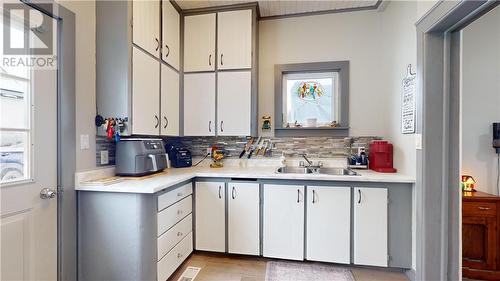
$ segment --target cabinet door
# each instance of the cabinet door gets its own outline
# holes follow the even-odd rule
[[[388,258],[388,238],[387,234],[388,230],[387,220],[388,212],[387,208],[388,198],[387,200],[388,192],[386,188],[355,188],[353,200],[354,208],[354,263],[361,265],[382,266],[386,267]]]
[[[218,135],[225,136],[247,136],[251,134],[251,71],[238,71],[236,72],[218,72],[218,79],[217,111],[218,121]]]
[[[162,63],[161,70],[161,135],[175,136],[179,136],[179,74],[175,71],[169,67]]]
[[[350,222],[351,190],[349,187],[307,186],[307,246],[306,259],[313,261],[331,262],[350,264]]]
[[[464,216],[462,219],[462,262],[463,266],[475,269],[479,269],[490,270],[495,269],[495,265],[498,253],[497,252],[497,240],[499,236],[497,230],[496,217],[478,216]],[[465,206],[468,203],[464,203]]]
[[[304,260],[304,186],[284,185],[265,185],[264,187],[263,244],[263,256],[267,257],[297,260]]]
[[[132,84],[132,128],[133,134],[146,135],[159,135],[159,89],[160,69],[159,62],[147,54],[135,47],[133,47]]]
[[[218,12],[218,31],[217,36],[218,58],[218,69],[234,69],[251,68],[252,48],[252,10],[240,10],[236,11]]]
[[[215,136],[215,73],[193,73],[193,74],[184,74],[184,136]]]
[[[205,15],[186,16],[184,19],[184,72],[201,71],[209,71],[215,69],[215,23],[216,14],[203,14]]]
[[[160,4],[159,0],[146,1],[140,0],[134,0],[133,3],[133,43],[137,45],[151,54],[158,58],[160,54]]]
[[[252,255],[260,255],[259,224],[259,183],[230,183],[228,187],[228,249],[229,253]]]
[[[198,250],[218,252],[225,252],[225,182],[197,182],[195,192],[196,199],[195,202],[195,223],[196,249]]]
[[[177,10],[173,6],[170,1],[166,0],[162,0],[162,38],[163,42],[162,51],[162,59],[177,70],[179,70],[180,46],[180,16]]]

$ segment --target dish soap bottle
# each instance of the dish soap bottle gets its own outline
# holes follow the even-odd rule
[[[286,157],[284,152],[282,152],[282,154],[280,158],[280,167],[285,167],[286,165]]]

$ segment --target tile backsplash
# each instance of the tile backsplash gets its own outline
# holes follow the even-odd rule
[[[300,154],[306,154],[312,158],[333,158],[346,157],[349,153],[349,142],[347,139],[334,137],[284,137],[280,138],[274,137],[272,138],[262,138],[267,140],[271,140],[274,145],[272,157],[280,157],[283,151],[289,157],[299,157]],[[197,157],[204,156],[208,148],[214,145],[226,151],[226,158],[237,158],[245,145],[247,141],[247,137],[169,137],[164,139],[166,144],[174,143],[187,148],[192,152],[193,157]],[[109,141],[104,137],[97,137],[96,142],[96,166],[106,166],[101,164],[100,153],[103,150],[108,150],[109,165],[114,165],[115,161],[115,141]],[[363,136],[361,137],[352,137],[354,140],[351,153],[357,153],[358,147],[365,147],[368,151],[368,147],[371,141],[381,139],[380,137],[370,136]],[[258,158],[264,158],[260,154]]]

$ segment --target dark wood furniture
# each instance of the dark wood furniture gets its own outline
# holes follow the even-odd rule
[[[500,280],[500,197],[479,191],[477,192],[463,192],[462,201],[462,267],[463,277],[474,279],[487,280]]]

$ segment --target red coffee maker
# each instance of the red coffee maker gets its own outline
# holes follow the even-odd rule
[[[387,141],[373,141],[369,147],[369,168],[375,171],[385,173],[393,173],[397,172],[397,169],[393,168],[393,145]]]

